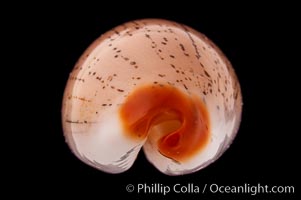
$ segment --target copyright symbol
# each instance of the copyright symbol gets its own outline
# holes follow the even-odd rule
[[[130,184],[129,183],[126,187],[126,191],[131,193],[132,192],[134,191],[134,185]]]

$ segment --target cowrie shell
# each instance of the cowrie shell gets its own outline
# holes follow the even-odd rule
[[[142,147],[148,160],[161,172],[168,175],[179,175],[192,173],[201,169],[218,159],[229,146],[236,135],[241,120],[242,100],[239,82],[230,63],[217,46],[204,35],[189,27],[175,22],[157,19],[147,19],[128,22],[113,29],[104,34],[91,44],[81,57],[70,74],[63,98],[62,119],[64,135],[69,146],[75,155],[85,163],[107,173],[120,173],[129,169],[133,164]]]

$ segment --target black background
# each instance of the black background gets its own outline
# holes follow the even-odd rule
[[[56,5],[44,5],[21,16],[15,24],[19,41],[25,42],[22,48],[29,55],[23,60],[29,64],[18,66],[19,74],[24,80],[19,87],[19,92],[26,100],[26,112],[30,114],[25,116],[25,125],[21,129],[26,136],[21,136],[22,149],[19,153],[27,158],[16,166],[19,172],[14,179],[14,186],[24,186],[29,185],[32,189],[26,191],[25,194],[37,195],[36,190],[45,195],[53,195],[66,194],[71,196],[86,195],[99,199],[116,198],[120,194],[127,199],[143,199],[148,195],[126,192],[125,186],[129,184],[147,183],[145,184],[159,183],[171,186],[177,183],[183,184],[192,183],[199,185],[216,183],[222,185],[262,184],[275,185],[294,185],[298,194],[297,179],[297,161],[301,161],[297,149],[298,121],[300,117],[294,115],[300,111],[300,107],[297,103],[298,83],[298,75],[296,71],[300,64],[297,60],[297,51],[292,49],[296,44],[296,13],[289,6],[237,5],[228,9],[216,5],[196,7],[190,4],[188,8],[174,9],[163,8],[159,5],[153,9],[146,6],[130,9],[125,8],[120,12],[111,7],[101,6],[86,6],[75,8]],[[103,33],[120,24],[132,20],[143,18],[162,18],[183,23],[203,33],[217,44],[231,61],[240,81],[243,95],[243,109],[242,122],[237,136],[232,145],[219,160],[199,172],[189,175],[173,177],[163,175],[147,162],[142,152],[131,169],[122,174],[115,175],[107,174],[85,165],[72,154],[64,140],[61,124],[61,107],[63,92],[69,74],[78,58],[88,46],[92,42]],[[159,199],[221,199],[227,197],[234,199],[253,199],[250,195],[227,194],[208,194],[176,194],[165,196],[157,194],[152,198]],[[264,199],[268,197],[272,199],[290,199],[297,196],[290,194],[256,195],[254,199]],[[28,134],[23,131],[28,129]],[[105,15],[104,10],[108,11]]]

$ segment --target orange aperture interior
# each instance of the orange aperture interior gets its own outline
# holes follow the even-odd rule
[[[196,97],[185,94],[174,87],[167,85],[155,86],[144,86],[137,89],[130,94],[120,108],[120,115],[128,136],[134,139],[142,140],[146,137],[155,137],[156,139],[159,152],[163,155],[179,162],[187,160],[200,151],[207,143],[209,139],[210,130],[208,113],[206,108],[201,99]]]

